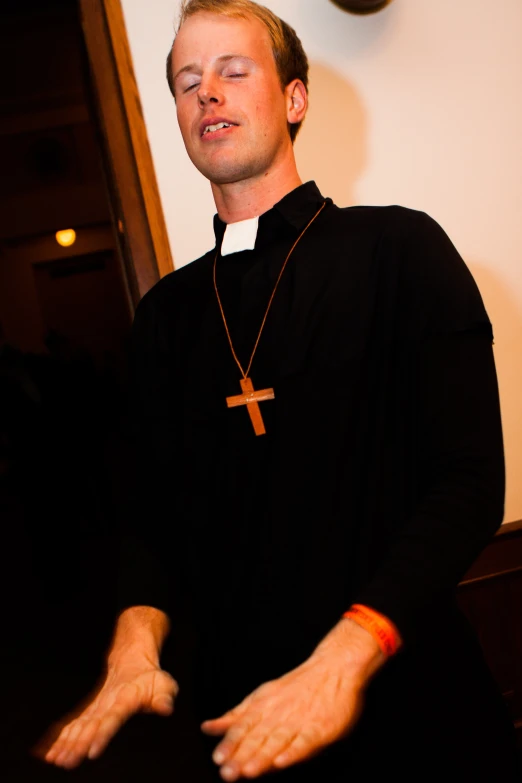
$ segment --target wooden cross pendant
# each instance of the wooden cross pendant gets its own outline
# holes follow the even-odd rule
[[[254,429],[256,435],[261,435],[266,433],[260,409],[258,403],[267,400],[275,398],[274,389],[267,389],[255,391],[250,377],[239,380],[244,394],[227,397],[226,399],[228,407],[236,407],[242,405],[247,405],[247,409],[251,419]]]

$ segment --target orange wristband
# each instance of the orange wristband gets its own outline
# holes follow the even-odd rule
[[[354,604],[350,608],[343,616],[351,619],[370,633],[376,640],[384,654],[391,656],[396,653],[402,643],[398,632],[394,625],[385,617],[381,614],[370,608],[359,604]]]

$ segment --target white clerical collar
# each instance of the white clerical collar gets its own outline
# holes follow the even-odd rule
[[[251,218],[226,225],[225,231],[221,247],[221,255],[224,256],[233,253],[254,249],[258,230],[259,217]]]

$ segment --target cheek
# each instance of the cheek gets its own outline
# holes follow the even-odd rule
[[[180,130],[184,141],[187,142],[189,139],[189,128],[190,122],[187,111],[186,107],[180,106],[178,101],[177,108],[177,119]]]
[[[274,130],[277,123],[277,111],[274,111],[274,107],[273,103],[261,97],[256,103],[254,112],[256,128],[264,137]]]

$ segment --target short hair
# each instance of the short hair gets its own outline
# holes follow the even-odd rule
[[[293,28],[264,6],[250,0],[182,0],[179,21],[176,31],[176,36],[184,22],[190,17],[200,12],[208,12],[236,18],[246,18],[253,16],[263,23],[267,29],[272,43],[272,50],[280,83],[283,91],[289,83],[295,79],[301,80],[308,92],[308,60],[301,42]],[[175,99],[175,94],[172,69],[172,45],[166,62],[167,79],[171,93]],[[303,121],[293,124],[289,123],[289,131],[292,143],[295,139]]]

